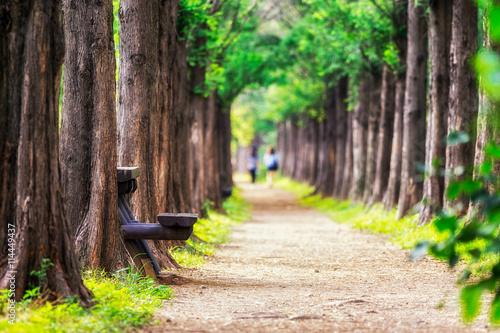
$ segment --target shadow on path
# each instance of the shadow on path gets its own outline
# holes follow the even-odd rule
[[[271,331],[298,332],[438,332],[487,331],[484,316],[474,326],[466,328],[460,322],[457,302],[456,273],[449,271],[444,264],[428,258],[418,262],[408,262],[406,252],[388,243],[385,237],[362,232],[334,222],[312,209],[301,207],[291,193],[278,189],[269,189],[259,184],[252,190],[248,184],[242,183],[243,196],[253,207],[250,220],[235,228],[231,243],[221,246],[201,269],[184,269],[178,273],[183,283],[173,286],[177,297],[156,315],[161,325],[147,327],[144,332],[212,332],[216,331],[239,332],[266,332]]]

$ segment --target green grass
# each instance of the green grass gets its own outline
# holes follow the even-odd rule
[[[249,206],[240,196],[241,191],[237,188],[233,188],[233,195],[224,202],[223,207],[226,213],[219,213],[210,209],[208,211],[208,217],[200,219],[194,226],[194,233],[200,240],[189,239],[186,246],[181,248],[177,248],[172,251],[172,255],[177,262],[182,266],[187,267],[198,267],[204,264],[206,256],[213,255],[217,244],[222,244],[230,241],[230,234],[233,226],[250,217],[248,214]]]
[[[314,208],[330,217],[335,222],[349,225],[351,227],[362,230],[366,230],[376,234],[384,234],[389,237],[389,241],[394,243],[405,249],[411,249],[417,244],[422,241],[440,242],[446,240],[450,234],[440,232],[435,228],[434,223],[429,223],[422,225],[418,225],[418,214],[410,215],[396,221],[396,209],[389,211],[379,204],[375,204],[371,207],[367,207],[362,204],[356,204],[349,201],[340,201],[333,198],[323,198],[319,195],[310,196],[314,189],[314,187],[293,181],[287,178],[279,177],[275,183],[278,187],[295,193],[303,205]],[[473,276],[479,276],[491,269],[492,265],[496,262],[496,256],[490,255],[484,255],[476,262],[468,251],[475,248],[484,248],[484,242],[478,240],[467,245],[459,245],[457,250],[462,256],[462,263],[470,266]]]
[[[53,304],[49,303],[39,304],[40,300],[36,298],[23,300],[17,304],[17,321],[15,325],[9,324],[6,317],[0,318],[0,331],[7,332],[39,333],[44,332],[125,332],[150,323],[156,310],[162,307],[163,300],[170,299],[173,295],[172,289],[162,285],[158,286],[154,280],[143,278],[137,273],[132,273],[128,270],[124,270],[110,277],[101,271],[87,271],[83,273],[84,283],[94,294],[97,304],[89,310],[81,307],[74,301],[68,300]],[[4,297],[0,302],[6,302]]]

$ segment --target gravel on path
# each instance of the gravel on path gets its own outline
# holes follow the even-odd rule
[[[201,269],[183,269],[176,273],[181,276],[174,288],[176,297],[157,313],[156,318],[161,324],[145,328],[143,332],[270,332],[274,331],[285,332],[484,332],[489,330],[485,314],[471,326],[462,325],[459,315],[457,272],[450,271],[444,263],[428,258],[412,263],[407,258],[408,253],[387,242],[387,237],[352,229],[345,225],[335,223],[324,215],[310,208],[302,207],[292,193],[258,184],[254,189],[247,184],[240,184],[245,199],[252,204],[251,219],[236,227],[232,235],[232,242],[221,246]]]

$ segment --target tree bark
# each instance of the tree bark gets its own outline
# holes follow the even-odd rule
[[[58,111],[61,68],[64,56],[64,41],[62,25],[61,5],[59,1],[48,1],[34,0],[22,3],[11,1],[0,5],[0,10],[3,18],[8,17],[12,23],[9,27],[9,37],[2,37],[1,53],[5,58],[1,60],[10,69],[21,69],[16,75],[23,78],[11,80],[4,75],[0,76],[0,87],[5,87],[5,80],[9,80],[9,101],[2,111],[15,116],[19,121],[19,133],[17,163],[17,177],[15,186],[7,190],[17,193],[15,219],[7,221],[2,217],[2,230],[8,230],[15,241],[5,254],[0,266],[0,289],[9,289],[11,276],[15,276],[15,298],[20,301],[30,284],[41,286],[42,293],[47,293],[49,300],[77,296],[83,305],[89,305],[92,293],[83,285],[75,253],[71,225],[65,214],[58,160],[59,156]],[[31,272],[42,270],[42,265],[47,258],[52,265],[46,269],[46,278],[35,277]],[[8,233],[3,233],[3,242],[7,244]]]
[[[158,206],[161,211],[176,213],[181,212],[193,212],[193,207],[191,196],[191,175],[190,162],[187,143],[190,137],[191,119],[187,107],[187,69],[185,49],[185,41],[177,40],[177,16],[180,4],[176,1],[161,1],[159,13],[160,17],[159,26],[159,71],[158,94],[158,105],[160,118],[159,137],[159,150],[157,154],[159,169],[157,176],[158,184]]]
[[[471,59],[477,52],[478,16],[477,6],[472,0],[454,0],[453,5],[451,41],[450,52],[450,81],[448,127],[448,134],[456,131],[468,133],[470,138],[470,142],[458,145],[447,145],[446,150],[446,170],[453,171],[458,167],[471,167],[474,160],[474,120],[478,111],[478,91],[475,72],[470,63]],[[462,210],[467,207],[467,200],[464,196],[454,202],[460,205]],[[445,188],[449,186],[450,178],[445,178]],[[449,207],[451,203],[445,198],[445,206]]]
[[[117,135],[115,95],[116,89],[115,79],[116,65],[113,32],[113,10],[112,1],[89,2],[67,1],[64,4],[64,22],[66,46],[66,53],[64,71],[64,88],[60,150],[61,174],[66,202],[66,215],[72,224],[75,235],[76,247],[80,262],[83,266],[108,271],[114,271],[127,266],[131,259],[128,255],[121,236],[121,224],[118,216],[117,191]],[[94,22],[93,26],[87,23]]]
[[[159,166],[158,156],[160,149],[159,137],[167,134],[160,131],[160,114],[158,106],[159,64],[159,2],[155,0],[140,4],[132,0],[122,0],[120,4],[120,61],[118,87],[118,128],[119,132],[118,149],[119,166],[139,166],[141,170],[138,189],[136,193],[131,196],[130,202],[135,216],[143,223],[156,223],[156,217],[160,211],[157,203]],[[168,253],[166,246],[162,243],[150,242],[150,246],[159,265],[164,268],[178,266]]]
[[[390,159],[393,134],[395,103],[395,77],[390,71],[388,65],[384,64],[383,68],[381,94],[380,103],[381,101],[381,112],[377,138],[378,144],[376,153],[375,170],[372,194],[368,203],[369,205],[373,205],[373,203],[381,201],[387,186],[387,181],[390,171]]]
[[[339,138],[336,128],[338,126],[337,107],[337,87],[327,87],[326,117],[320,125],[322,128],[319,139],[320,145],[318,166],[319,165],[317,182],[316,187],[321,192],[323,196],[332,196],[334,193],[336,179],[337,165],[336,152],[337,140],[341,140],[346,138]]]
[[[396,82],[395,91],[395,108],[392,145],[391,149],[390,170],[388,183],[386,192],[384,196],[384,204],[387,210],[394,208],[393,207],[397,204],[400,190],[402,157],[403,135],[403,124],[404,104],[406,81],[404,74],[399,74]]]
[[[425,223],[431,219],[437,209],[442,208],[443,191],[444,183],[438,172],[440,167],[445,165],[445,150],[444,141],[447,129],[449,85],[449,56],[451,33],[451,1],[446,1],[434,0],[430,2],[429,21],[430,79],[429,108],[427,126],[426,149],[426,176],[423,187],[423,202],[424,206],[419,217],[419,223]]]
[[[353,111],[347,113],[347,122],[346,137],[345,160],[345,166],[343,171],[343,175],[342,186],[339,199],[347,199],[349,195],[350,191],[352,187],[353,175],[353,122]]]
[[[402,156],[401,183],[398,205],[397,219],[401,218],[415,205],[421,200],[422,194],[422,184],[419,178],[418,169],[418,165],[424,165],[425,161],[425,133],[426,99],[427,53],[427,45],[426,22],[424,15],[424,10],[422,6],[416,6],[415,1],[411,0],[408,3],[408,45],[407,62],[406,85],[403,126],[404,124]]]
[[[367,154],[365,177],[365,183],[363,195],[363,202],[367,204],[372,194],[376,168],[376,155],[378,147],[378,142],[377,137],[380,117],[381,109],[381,76],[377,75],[372,75],[371,80],[372,81],[371,85],[369,109],[367,139],[367,147],[366,156]]]
[[[330,151],[329,158],[334,161],[335,170],[334,173],[334,188],[332,194],[336,197],[341,197],[342,188],[344,181],[344,170],[346,166],[347,129],[347,107],[346,103],[348,87],[348,80],[346,76],[339,80],[335,89],[335,124],[332,124],[331,130],[334,131],[335,143],[335,147],[334,151]]]
[[[368,119],[370,100],[370,96],[372,83],[371,76],[365,76],[359,88],[359,100],[354,110],[352,128],[353,152],[353,186],[351,192],[351,196],[355,202],[362,199],[364,191],[365,185],[367,153],[367,141]]]
[[[220,174],[220,185],[221,189],[231,189],[234,185],[232,177],[233,170],[231,154],[231,142],[232,138],[231,133],[231,118],[230,120],[231,106],[223,106],[217,114],[217,125],[216,127],[218,135],[218,145],[220,148],[219,158]]]
[[[205,183],[207,198],[213,204],[213,208],[217,210],[222,210],[222,203],[220,181],[221,168],[219,164],[220,148],[218,137],[217,122],[218,114],[222,112],[222,107],[219,100],[217,90],[212,91],[208,101],[208,108],[206,111],[206,122],[204,127],[205,141],[205,145],[204,149],[205,155],[204,165],[206,174]]]
[[[408,13],[408,3],[404,0],[395,2],[395,12],[397,16],[396,28],[399,33],[395,36],[394,41],[398,49],[399,54],[398,58],[399,66],[399,71],[396,75],[394,113],[393,137],[391,150],[389,178],[386,191],[383,200],[386,209],[392,209],[397,203],[399,198],[401,174],[402,156],[403,122],[404,105],[406,86],[406,63],[408,42],[407,37]]]

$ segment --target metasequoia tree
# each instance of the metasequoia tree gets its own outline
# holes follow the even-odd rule
[[[353,186],[351,192],[352,198],[355,200],[361,200],[363,196],[365,186],[367,151],[367,141],[368,119],[370,104],[371,90],[373,82],[373,77],[368,74],[363,78],[359,88],[359,100],[353,112],[352,121],[353,158]]]
[[[62,184],[67,202],[66,215],[72,224],[80,263],[87,267],[112,271],[125,267],[130,259],[126,251],[121,235],[121,224],[118,216],[117,191],[117,137],[115,93],[116,89],[115,76],[116,69],[115,50],[113,36],[113,9],[111,0],[82,2],[64,1],[64,33],[66,44],[66,50],[64,72],[64,87],[60,150]],[[95,22],[90,26],[87,22]]]
[[[187,111],[187,80],[186,41],[178,38],[177,25],[179,6],[178,1],[160,1],[159,18],[159,70],[158,93],[158,105],[160,121],[159,130],[159,150],[156,155],[159,170],[157,176],[158,187],[157,204],[160,211],[171,212],[193,212],[191,181],[192,177],[188,142],[190,135],[192,117]]]
[[[365,182],[363,197],[363,202],[367,204],[372,194],[376,168],[376,163],[378,147],[378,132],[381,109],[381,92],[382,76],[375,74],[372,80],[371,93],[369,106],[367,140],[367,152],[366,150],[367,157],[366,161]]]
[[[380,98],[380,117],[378,130],[376,140],[378,143],[376,152],[375,169],[372,192],[368,202],[369,205],[381,201],[385,192],[390,168],[390,159],[393,134],[395,103],[394,93],[395,87],[395,77],[391,72],[388,65],[384,63],[382,77],[382,82]]]
[[[7,101],[1,101],[0,111],[2,116],[11,115],[19,123],[8,122],[9,130],[18,129],[19,136],[16,141],[1,142],[1,147],[8,145],[18,145],[16,168],[17,179],[15,185],[7,189],[9,199],[14,191],[16,197],[15,210],[8,221],[2,216],[2,230],[14,230],[13,256],[11,261],[7,261],[7,255],[1,262],[0,270],[1,274],[0,289],[6,289],[12,276],[15,275],[16,299],[20,300],[30,285],[40,285],[42,292],[48,292],[50,299],[78,296],[82,304],[88,304],[93,294],[83,285],[75,252],[71,225],[65,214],[63,193],[60,182],[59,163],[58,104],[62,62],[64,57],[64,44],[62,24],[61,5],[59,1],[32,0],[23,2],[9,1],[0,5],[0,11],[4,18],[8,17],[9,24],[1,27],[8,35],[2,34],[0,48],[3,75],[0,76],[0,91],[7,91]],[[42,270],[42,264],[46,265],[46,278],[38,278],[30,272]],[[8,233],[2,233],[3,244],[7,243]],[[7,140],[14,140],[14,135],[6,137]]]
[[[452,1],[440,1],[436,0],[429,3],[429,56],[430,60],[429,107],[427,126],[425,167],[426,166],[426,176],[423,187],[423,201],[424,207],[421,212],[419,218],[419,223],[426,223],[434,214],[436,209],[441,208],[442,204],[444,189],[443,179],[439,174],[440,167],[445,164],[445,138],[447,130],[449,83],[449,55],[451,32],[451,9]]]
[[[474,163],[474,128],[473,124],[478,110],[478,103],[477,96],[478,92],[475,72],[470,63],[478,48],[478,13],[477,6],[472,0],[454,0],[453,4],[450,55],[450,81],[448,127],[448,134],[459,132],[469,133],[470,141],[459,145],[446,145],[446,169],[456,174],[456,168],[469,167]],[[458,198],[462,205],[466,209],[466,198]],[[446,178],[444,186],[448,187],[450,178]],[[445,205],[450,206],[447,200]],[[455,175],[460,177],[460,172]]]
[[[425,133],[426,99],[427,55],[427,42],[426,21],[423,15],[425,9],[421,6],[419,6],[412,0],[408,1],[408,38],[406,84],[405,98],[403,120],[403,138],[401,176],[401,183],[398,203],[397,218],[402,218],[406,212],[421,200],[422,189],[422,185],[419,179],[418,164],[423,165],[425,160]]]
[[[348,87],[348,79],[346,75],[339,80],[335,89],[335,126],[333,130],[335,138],[335,145],[333,162],[335,167],[334,176],[334,186],[333,193],[336,197],[340,197],[344,179],[344,168],[346,168],[346,158],[347,136],[347,107],[346,103]],[[327,156],[331,159],[331,155]]]
[[[150,1],[143,3],[131,0],[121,0],[120,5],[120,60],[118,86],[118,165],[123,166],[139,166],[141,170],[138,189],[130,200],[134,215],[143,223],[156,223],[156,217],[160,212],[157,197],[159,192],[158,185],[158,178],[161,173],[158,157],[160,153],[160,136],[167,135],[168,129],[162,127],[160,132],[160,111],[158,107],[159,63],[159,15],[160,9],[158,1]],[[167,267],[178,266],[169,254],[164,244],[160,242],[149,242],[156,259],[161,267]]]

